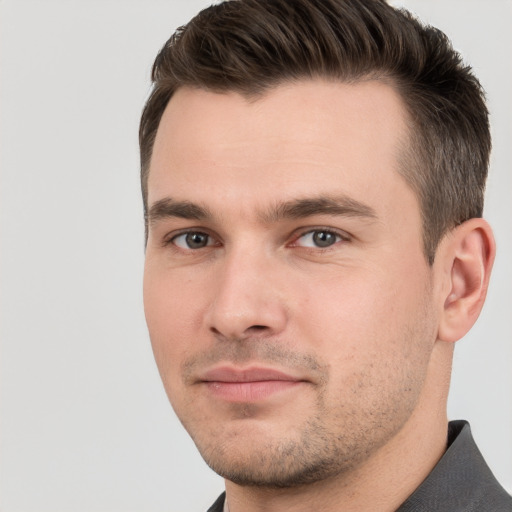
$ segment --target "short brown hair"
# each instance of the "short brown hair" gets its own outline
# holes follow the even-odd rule
[[[147,182],[153,145],[161,117],[173,93],[180,87],[187,86],[219,92],[234,91],[250,97],[257,96],[282,83],[311,78],[324,78],[348,82],[371,79],[388,81],[399,92],[409,113],[410,139],[401,161],[400,172],[418,196],[423,218],[424,253],[430,264],[434,261],[437,244],[447,231],[468,219],[482,216],[484,194],[491,143],[487,110],[481,85],[441,31],[422,24],[407,11],[391,7],[383,0],[230,0],[205,9],[171,36],[157,56],[152,71],[153,88],[142,114],[139,133],[141,156],[141,177],[145,214],[147,215]]]

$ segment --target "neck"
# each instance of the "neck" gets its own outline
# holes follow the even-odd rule
[[[348,472],[305,486],[286,489],[275,489],[240,486],[226,480],[226,494],[230,512],[284,512],[288,511],[303,512],[320,509],[326,512],[340,511],[340,506],[344,512],[362,512],[378,510],[384,512],[394,512],[415,490],[427,476],[445,452],[447,440],[447,424],[446,405],[450,368],[446,366],[447,357],[453,349],[450,345],[439,342],[434,350],[424,387],[416,408],[401,430],[388,442],[358,466]]]

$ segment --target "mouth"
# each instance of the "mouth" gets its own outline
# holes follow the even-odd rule
[[[199,380],[199,383],[204,385],[210,394],[214,397],[230,402],[255,402],[263,400],[277,394],[281,394],[305,383],[304,379],[270,368],[254,368],[241,369],[226,367],[215,368],[204,373]]]

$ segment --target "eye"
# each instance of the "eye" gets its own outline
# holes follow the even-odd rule
[[[193,231],[189,231],[176,236],[171,239],[171,242],[178,247],[182,249],[190,250],[199,249],[209,246],[214,245],[214,241],[208,234],[201,232]]]
[[[317,230],[313,230],[303,234],[295,241],[294,245],[303,247],[322,248],[327,248],[344,239],[341,235],[335,232],[323,229],[319,229]]]

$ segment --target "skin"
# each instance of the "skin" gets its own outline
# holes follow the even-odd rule
[[[167,394],[176,412],[208,464],[225,478],[230,512],[258,510],[335,510],[342,502],[345,510],[395,510],[428,474],[446,448],[446,402],[453,345],[473,324],[483,303],[494,252],[491,230],[482,219],[472,219],[446,236],[440,244],[434,265],[429,267],[423,252],[420,210],[416,196],[397,172],[400,150],[407,142],[407,117],[399,95],[389,86],[375,80],[351,85],[317,80],[279,86],[251,102],[235,92],[222,94],[186,88],[178,90],[167,107],[157,133],[148,182],[150,218],[144,282],[145,311],[155,357]],[[292,382],[259,394],[251,384],[226,397],[222,383],[206,381],[206,374],[220,367],[239,372],[263,368],[284,373]]]

